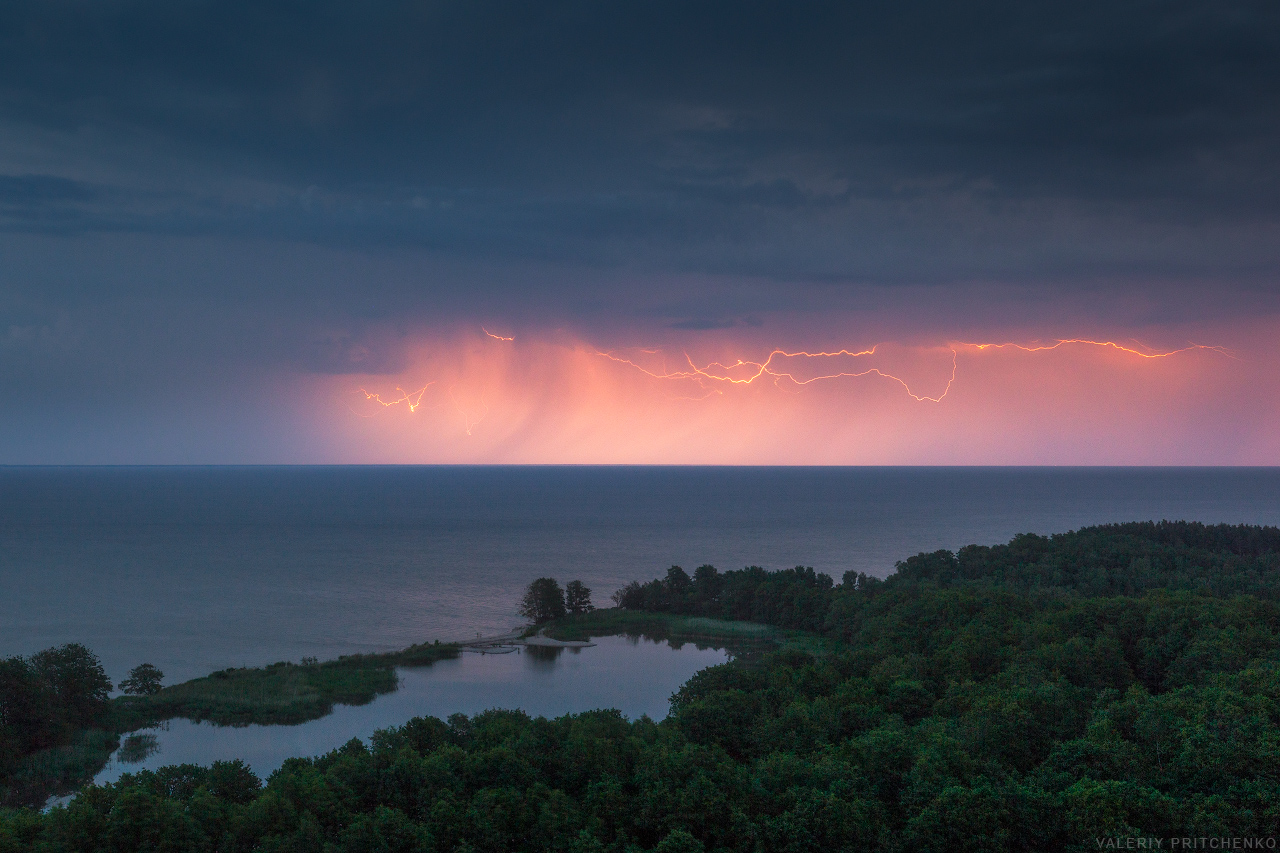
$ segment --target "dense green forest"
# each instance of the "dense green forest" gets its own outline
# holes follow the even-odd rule
[[[509,711],[414,721],[316,759],[293,759],[263,783],[237,763],[137,773],[104,788],[88,788],[66,808],[0,812],[0,851],[503,851],[1098,850],[1106,837],[1180,839],[1267,839],[1280,827],[1280,529],[1162,523],[1102,526],[1048,538],[1022,535],[1006,545],[912,556],[884,581],[851,572],[839,582],[805,567],[781,572],[670,569],[663,579],[621,589],[616,603],[638,617],[648,613],[766,623],[791,636],[820,638],[702,671],[672,696],[670,717],[659,723],[600,711],[547,720]],[[598,611],[573,619],[617,621],[616,611]]]

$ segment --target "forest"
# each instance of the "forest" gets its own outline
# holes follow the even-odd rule
[[[619,590],[620,612],[761,623],[802,642],[785,642],[700,672],[671,697],[671,714],[659,723],[602,710],[548,720],[510,711],[413,720],[320,757],[293,759],[263,781],[237,762],[140,772],[103,787],[88,787],[66,807],[0,811],[0,851],[612,851],[834,851],[1096,850],[1117,839],[1224,839],[1266,847],[1280,825],[1280,529],[1163,522],[1100,526],[1049,537],[1022,535],[1003,545],[921,554],[905,560],[884,580],[849,572],[840,581],[804,567],[781,571],[669,568],[664,577]],[[570,629],[619,618],[612,608],[557,620]]]

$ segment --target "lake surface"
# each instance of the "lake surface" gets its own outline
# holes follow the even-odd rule
[[[223,727],[172,719],[165,728],[139,733],[153,737],[156,749],[141,760],[123,761],[118,753],[93,779],[98,783],[115,781],[122,773],[184,763],[207,765],[216,760],[242,759],[264,779],[289,757],[322,755],[356,737],[367,739],[375,730],[399,725],[416,716],[434,716],[444,719],[457,712],[473,715],[492,708],[519,708],[533,715],[552,717],[602,708],[617,708],[632,720],[644,715],[656,720],[667,716],[669,696],[698,671],[729,659],[724,650],[620,637],[596,638],[596,646],[582,649],[526,649],[518,654],[485,655],[465,653],[455,660],[440,661],[428,667],[399,670],[400,688],[363,706],[335,706],[332,715],[296,726]]]
[[[1055,533],[1093,523],[1161,518],[1280,524],[1280,469],[757,468],[461,467],[4,468],[0,474],[0,655],[27,654],[58,643],[78,640],[98,652],[114,681],[143,660],[161,667],[170,683],[228,667],[401,648],[415,642],[504,632],[517,624],[516,605],[524,586],[538,576],[583,580],[599,604],[626,581],[660,576],[669,565],[784,568],[803,563],[838,578],[849,569],[885,576],[898,560],[920,551],[1006,541],[1017,532]]]

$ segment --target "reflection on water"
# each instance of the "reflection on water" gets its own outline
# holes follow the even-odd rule
[[[400,670],[400,688],[363,706],[338,706],[325,718],[294,726],[219,727],[180,719],[129,737],[94,780],[98,784],[116,780],[124,773],[182,763],[206,765],[217,760],[243,759],[263,779],[290,757],[319,755],[342,745],[354,737],[366,738],[378,729],[399,725],[416,716],[446,717],[457,712],[471,715],[493,708],[519,708],[531,714],[551,717],[601,708],[617,708],[633,720],[644,714],[657,720],[667,716],[669,696],[699,670],[727,661],[727,652],[692,644],[623,637],[601,637],[589,648],[526,647],[516,654],[466,654],[422,668]]]
[[[114,761],[124,764],[138,764],[159,752],[160,748],[158,738],[154,733],[134,733],[125,737],[113,757]]]
[[[583,649],[576,647],[560,647],[538,646],[524,646],[520,653],[525,657],[527,663],[532,669],[550,672],[555,668],[560,657],[563,653],[580,654]]]

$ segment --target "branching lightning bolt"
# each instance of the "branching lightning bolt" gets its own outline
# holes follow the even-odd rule
[[[484,412],[477,418],[473,421],[471,417],[457,400],[454,394],[454,388],[451,386],[449,390],[450,399],[455,409],[462,415],[464,422],[464,427],[466,435],[472,435],[472,429],[480,423],[487,415],[489,411],[488,405],[482,401],[484,408]]]
[[[775,349],[762,360],[737,359],[731,362],[713,361],[698,365],[686,351],[683,366],[678,369],[654,369],[614,351],[590,351],[595,355],[626,366],[655,379],[693,382],[701,392],[699,396],[685,396],[676,399],[699,400],[726,393],[730,389],[768,380],[778,387],[802,388],[818,382],[874,376],[896,383],[915,401],[923,403],[940,403],[950,394],[957,379],[961,352],[979,353],[1008,349],[1033,354],[1057,350],[1066,347],[1090,347],[1110,350],[1123,355],[1151,360],[1168,358],[1197,351],[1204,351],[1234,359],[1235,355],[1224,347],[1198,344],[1161,351],[1140,344],[1129,346],[1113,341],[1098,341],[1086,339],[1061,339],[1045,343],[1021,344],[1012,342],[992,343],[953,342],[945,345],[951,356],[951,370],[941,391],[935,395],[920,393],[905,379],[880,367],[849,369],[847,364],[838,364],[840,368],[811,376],[799,374],[791,364],[797,362],[829,362],[834,359],[858,360],[877,355],[877,346],[862,350],[846,349],[816,352]],[[424,398],[429,388],[437,382],[431,381],[414,391],[407,392],[397,385],[395,391],[399,396],[386,398],[361,388],[366,400],[377,403],[379,407],[374,413],[402,405],[410,414],[424,407]],[[449,386],[447,400],[425,408],[434,409],[452,407],[462,418],[467,436],[489,415],[489,405],[482,399],[483,410],[477,417],[468,412],[458,400],[454,386]],[[626,351],[659,357],[662,350],[634,348]],[[487,337],[504,342],[514,341],[513,337],[497,335],[481,327]]]
[[[1145,352],[1110,341],[1096,341],[1084,339],[1063,339],[1049,344],[1029,346],[1014,343],[980,344],[958,342],[956,346],[976,349],[980,351],[990,349],[1012,348],[1031,353],[1054,350],[1066,345],[1086,345],[1110,349],[1148,359],[1160,359],[1196,350],[1207,350],[1231,358],[1236,358],[1230,351],[1220,346],[1192,344],[1178,349],[1161,352]]]
[[[831,352],[818,352],[774,350],[761,362],[740,359],[731,364],[712,362],[699,366],[685,353],[688,370],[656,372],[610,352],[596,352],[601,356],[633,367],[648,375],[662,379],[685,379],[693,381],[715,393],[714,383],[727,383],[731,385],[750,385],[762,378],[769,378],[776,384],[785,379],[798,386],[805,386],[819,381],[843,378],[857,378],[874,375],[896,382],[914,399],[921,402],[940,402],[949,392],[955,380],[958,368],[958,354],[954,347],[950,349],[952,356],[952,371],[943,390],[938,396],[916,394],[904,379],[875,367],[857,371],[840,371],[801,379],[790,371],[775,368],[775,360],[792,358],[815,359],[842,357],[856,358],[875,354],[876,347],[861,351],[842,350]],[[745,367],[747,375],[735,377],[729,373]]]
[[[437,382],[433,380],[415,391],[407,392],[397,385],[395,391],[401,396],[384,400],[380,394],[360,389],[367,400],[375,402],[384,409],[404,405],[410,413],[416,412],[423,407],[423,398],[427,390]],[[472,430],[489,414],[489,405],[482,400],[483,412],[477,417],[473,418],[458,400],[455,394],[455,386],[450,386],[448,390],[449,402],[425,407],[429,409],[438,409],[450,405],[462,416],[465,433],[472,436]],[[514,341],[514,336],[504,336],[493,333],[481,326],[481,330],[489,337],[499,341],[508,342]],[[379,411],[361,417],[374,417]]]
[[[1144,351],[1112,341],[1098,341],[1083,339],[1061,339],[1048,344],[1026,345],[1014,343],[978,343],[956,342],[947,346],[951,353],[951,373],[941,393],[934,396],[916,393],[905,379],[876,367],[855,371],[844,370],[803,378],[788,370],[781,369],[774,363],[787,359],[803,359],[808,360],[869,357],[876,354],[877,347],[859,351],[844,349],[831,352],[790,351],[775,349],[762,361],[738,360],[732,363],[711,362],[700,366],[685,352],[686,369],[655,371],[613,352],[596,351],[596,355],[630,366],[649,376],[660,379],[690,380],[712,393],[723,393],[716,386],[749,385],[767,377],[776,385],[785,380],[802,387],[819,381],[846,378],[857,378],[873,375],[895,382],[912,398],[918,402],[940,403],[950,392],[958,374],[959,354],[961,349],[985,350],[1011,348],[1030,353],[1049,351],[1072,345],[1106,348],[1146,359],[1161,359],[1197,350],[1210,351],[1232,359],[1236,357],[1223,347],[1195,344],[1169,351]],[[640,350],[651,355],[656,350]],[[735,371],[745,375],[733,375]]]
[[[391,400],[383,400],[380,395],[361,388],[360,392],[364,394],[367,400],[375,401],[383,407],[388,408],[405,404],[410,412],[416,411],[421,405],[422,398],[428,388],[435,383],[433,382],[428,383],[418,390],[411,392],[406,392],[398,386],[394,389],[402,396]]]

